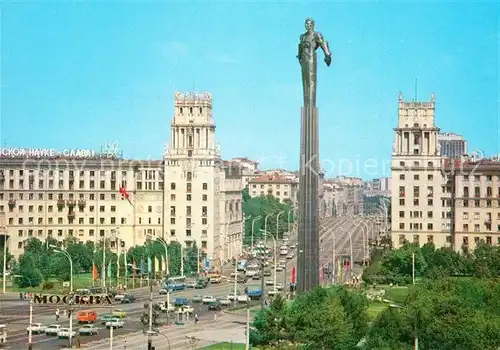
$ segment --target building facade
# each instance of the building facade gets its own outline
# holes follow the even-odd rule
[[[444,166],[444,172],[447,179],[446,192],[452,194],[444,199],[451,212],[449,216],[451,229],[448,244],[453,246],[457,250],[473,250],[481,239],[489,244],[495,244],[500,245],[500,163],[496,161],[484,160],[475,161],[469,160],[454,160],[446,159]]]
[[[467,142],[463,136],[452,133],[438,133],[438,143],[439,153],[443,156],[449,158],[459,159],[467,154]]]
[[[249,195],[252,197],[271,195],[276,198],[281,202],[290,201],[295,205],[298,199],[298,183],[293,180],[284,177],[276,173],[271,173],[262,175],[254,179],[249,182]]]
[[[175,241],[190,247],[194,242],[214,261],[222,262],[241,252],[243,237],[242,193],[243,183],[240,168],[221,161],[219,148],[215,141],[215,124],[212,114],[211,94],[177,93],[175,97],[175,111],[171,126],[170,144],[165,146],[164,160],[128,160],[87,150],[65,150],[58,152],[51,150],[4,149],[0,150],[0,213],[5,223],[2,227],[6,234],[8,247],[13,255],[18,256],[23,253],[26,240],[32,236],[44,240],[49,237],[61,240],[71,237],[84,241],[96,241],[118,235],[124,248],[143,244],[148,237],[161,237],[168,242]],[[112,248],[116,241],[111,241]]]
[[[433,94],[429,102],[405,101],[400,93],[398,107],[398,125],[394,130],[395,138],[393,146],[391,166],[392,176],[392,213],[392,241],[394,247],[398,247],[406,241],[422,244],[432,241],[437,246],[444,246],[448,240],[450,223],[446,218],[449,214],[449,208],[442,207],[444,179],[441,170],[441,157],[438,151],[438,135],[439,129],[435,124],[435,99]]]

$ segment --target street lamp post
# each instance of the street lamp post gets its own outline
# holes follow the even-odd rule
[[[33,297],[31,294],[29,301],[29,319],[28,338],[28,350],[32,350],[33,346],[32,341],[32,334],[33,314]],[[26,278],[30,281],[30,285],[33,285],[30,278],[20,275],[14,275],[11,277],[18,278]]]
[[[272,214],[273,213],[269,213],[269,214],[265,216],[264,225],[264,231],[268,232],[267,231],[267,223],[268,219]],[[265,244],[267,248],[267,237],[266,235]]]
[[[277,244],[277,240],[275,236],[268,232],[264,230],[261,230],[261,231],[265,236],[267,241],[267,237],[268,235],[273,239],[274,257],[274,277],[273,281],[274,285],[274,289],[276,292],[277,288]]]
[[[261,219],[261,217],[260,215],[256,217],[252,220],[251,233],[251,252],[253,252],[254,244],[254,237],[255,221]]]
[[[277,215],[276,220],[276,239],[279,239],[279,219],[281,214],[284,214],[284,211],[280,211]]]
[[[63,254],[64,255],[68,258],[70,265],[70,293],[72,299],[73,291],[73,263],[72,259],[70,255],[67,251],[57,249],[57,246],[53,245],[48,245],[54,249],[55,247],[54,252]],[[69,344],[69,348],[72,348],[72,339],[73,323],[72,321],[73,319],[71,303],[71,299],[70,298],[69,321],[69,335],[68,340]]]
[[[287,230],[289,235],[291,234],[290,227],[290,216],[293,212],[289,210],[287,216]]]
[[[156,241],[157,241],[162,244],[163,247],[165,251],[165,264],[166,274],[167,276],[171,274],[169,272],[169,268],[168,249],[168,245],[164,238],[160,237],[156,237]]]

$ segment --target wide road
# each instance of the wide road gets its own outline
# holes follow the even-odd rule
[[[29,321],[29,302],[13,298],[0,298],[1,314],[2,318],[0,322],[8,325],[8,343],[6,348],[19,349],[25,348],[28,343],[27,329]],[[127,291],[137,297],[136,302],[131,304],[116,304],[111,307],[98,308],[94,307],[86,307],[85,309],[95,310],[98,314],[98,319],[104,314],[112,313],[113,310],[125,310],[128,316],[124,319],[125,327],[114,331],[114,337],[121,337],[132,332],[136,332],[145,328],[139,320],[144,310],[144,305],[149,299],[149,288],[144,287]],[[205,289],[197,290],[189,289],[169,294],[171,303],[177,297],[185,297],[191,300],[195,295],[220,297],[225,296],[234,291],[234,285],[225,281],[220,284],[211,284]],[[34,305],[33,312],[33,323],[52,324],[59,324],[64,327],[69,327],[69,318],[63,315],[63,307],[60,308],[60,318],[58,322],[55,321],[55,307],[47,307]],[[68,341],[60,338],[43,335],[33,335],[33,349],[52,349],[63,348],[68,345]],[[98,341],[109,337],[109,331],[99,322],[95,324],[99,329],[98,335],[80,337],[81,346],[89,343]],[[194,307],[201,321],[207,322],[214,319],[214,311],[209,311],[206,305],[189,303]],[[167,300],[167,295],[158,295],[158,287],[154,287],[154,302]],[[73,328],[76,332],[79,327],[76,321],[76,310],[73,315]],[[192,317],[186,324],[194,323]]]

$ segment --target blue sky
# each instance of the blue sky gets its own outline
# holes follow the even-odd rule
[[[415,78],[418,78],[417,99],[429,101],[432,91],[436,94],[437,124],[442,130],[466,135],[471,150],[480,149],[487,154],[499,154],[499,54],[498,39],[499,5],[495,2],[472,3],[378,2],[339,3],[273,2],[238,3],[209,2],[136,4],[138,3],[57,3],[46,4],[8,3],[3,5],[1,23],[1,112],[0,135],[8,147],[65,148],[98,148],[105,142],[118,140],[127,158],[159,158],[168,137],[173,110],[173,91],[209,91],[213,93],[217,135],[224,158],[244,156],[261,161],[262,168],[277,167],[298,168],[301,91],[300,68],[295,56],[304,20],[308,16],[316,19],[316,28],[329,41],[333,55],[332,67],[319,66],[320,153],[328,175],[343,174],[368,178],[387,175],[397,111],[397,95],[401,90],[407,100],[414,97]],[[369,158],[378,164],[375,168],[362,168]]]

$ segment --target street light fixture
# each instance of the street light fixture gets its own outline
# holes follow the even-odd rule
[[[165,261],[166,275],[170,276],[169,268],[168,249],[168,245],[164,238],[160,237],[154,237],[150,235],[148,235],[149,238],[153,238],[153,240],[159,242],[163,247],[165,251]],[[181,258],[183,254],[182,253],[182,246],[181,249]],[[181,271],[182,269],[183,265],[181,262]],[[181,273],[181,275],[183,275],[183,271]]]
[[[274,282],[273,280],[274,285],[274,289],[277,290],[276,280],[277,278],[277,241],[275,236],[270,233],[263,230],[259,230],[265,235],[267,241],[267,237],[268,235],[273,239],[274,251]]]

